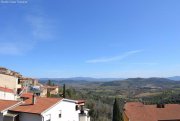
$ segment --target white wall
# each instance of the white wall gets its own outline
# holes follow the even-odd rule
[[[41,114],[37,115],[39,114],[22,113],[19,113],[19,115],[20,121],[47,121],[50,117],[51,121],[79,121],[80,117],[79,119],[79,109],[77,112],[75,108],[76,105],[74,101],[62,100],[56,104],[52,107],[45,111]],[[90,121],[90,117],[88,120],[87,117],[82,117],[84,118],[83,121]],[[60,111],[61,113],[61,117],[59,117]]]
[[[75,105],[77,105],[73,102],[70,102],[62,100],[60,103],[59,103],[54,107],[47,111],[42,114],[44,118],[44,121],[48,120],[50,114],[51,120],[52,121],[79,121],[79,116],[78,111],[75,110]],[[59,118],[59,114],[61,110],[61,118]]]
[[[0,91],[0,99],[7,100],[17,100],[17,99],[14,93],[12,93]]]
[[[90,121],[90,116],[88,114],[88,110],[84,110],[84,114],[80,114],[80,110],[79,113],[79,121]]]
[[[24,113],[20,113],[19,116],[20,121],[43,121],[41,115],[36,114]]]

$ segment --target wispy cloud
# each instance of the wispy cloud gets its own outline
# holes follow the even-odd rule
[[[20,55],[21,53],[21,51],[16,44],[10,43],[0,43],[0,54],[3,55]]]
[[[29,41],[25,41],[23,42],[19,41],[15,41],[13,42],[0,42],[0,55],[23,55],[27,52],[33,49],[34,43]]]
[[[108,58],[102,58],[87,60],[86,63],[102,63],[106,62],[117,61],[122,60],[128,57],[137,53],[139,53],[143,51],[144,50],[135,50],[133,51],[129,51],[122,54],[122,55],[110,57]]]
[[[20,25],[14,26],[10,26],[8,29],[6,28],[3,33],[0,33],[1,38],[0,39],[0,55],[23,55],[32,50],[36,47],[36,45],[43,41],[52,40],[53,37],[54,27],[52,26],[51,19],[48,18],[43,16],[29,15],[25,15],[27,16],[23,16],[22,24],[24,24],[24,26],[23,28],[17,27]]]
[[[147,65],[151,66],[159,64],[156,62],[136,62],[138,63],[133,63],[131,64],[142,65]]]
[[[35,39],[46,39],[44,40],[51,39],[53,36],[53,29],[55,28],[53,23],[51,19],[41,15],[27,15],[26,18],[27,21],[30,26],[31,30],[32,30],[31,32],[32,34]]]

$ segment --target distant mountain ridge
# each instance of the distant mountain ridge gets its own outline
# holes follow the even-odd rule
[[[85,77],[79,77],[63,78],[39,78],[39,80],[44,81],[50,80],[59,81],[88,81],[92,82],[90,81],[95,82],[93,81],[98,82],[96,81],[102,82],[117,81],[122,81],[135,80],[133,81],[138,80],[145,80],[149,79],[147,80],[153,80],[151,79],[156,80],[160,81],[158,80],[164,80],[162,81],[167,80],[176,81],[180,81],[180,76],[174,76],[173,77],[161,78],[163,77],[158,77],[142,78],[138,77],[140,78],[101,78]]]
[[[167,78],[175,81],[180,81],[180,76],[174,76],[173,77],[169,77]]]
[[[146,78],[130,78],[118,80],[116,77],[117,80],[114,80],[114,78],[112,78],[113,81],[101,80],[103,79],[102,77],[99,82],[99,79],[90,78],[84,77],[77,77],[75,78],[41,78],[40,81],[42,83],[47,83],[47,80],[52,80],[52,82],[59,85],[66,84],[69,86],[77,87],[82,88],[86,87],[87,88],[96,87],[111,88],[115,89],[115,88],[127,90],[127,89],[131,89],[135,90],[140,89],[159,89],[157,90],[165,89],[180,88],[180,81],[177,81],[171,80],[167,78],[160,78],[156,77]]]
[[[40,78],[38,79],[42,81],[45,80],[43,81],[47,80],[62,81],[93,81],[91,82],[96,81],[103,81],[104,82],[109,81],[124,80],[124,78],[99,78],[85,77],[74,77],[70,78]]]
[[[112,87],[116,86],[122,88],[128,88],[130,87],[135,89],[136,88],[168,88],[166,89],[171,88],[178,87],[179,89],[180,85],[180,81],[174,81],[167,78],[159,78],[153,77],[151,78],[129,78],[124,80],[118,81],[111,81],[102,83],[101,86],[114,86]]]

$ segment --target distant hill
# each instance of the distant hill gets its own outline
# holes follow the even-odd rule
[[[121,88],[135,88],[133,89],[138,88],[173,88],[178,87],[179,89],[180,85],[180,81],[175,81],[165,78],[130,78],[123,80],[119,81],[115,81],[105,82],[100,85],[103,86],[117,86]]]
[[[45,81],[49,80],[58,81],[89,81],[92,82],[90,81],[95,82],[100,81],[101,82],[114,81],[119,80],[123,80],[123,78],[99,78],[85,77],[74,77],[70,78],[39,78],[40,81]]]
[[[174,76],[173,77],[169,77],[167,78],[175,81],[180,81],[180,76]]]

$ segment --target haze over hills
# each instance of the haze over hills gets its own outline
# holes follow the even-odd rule
[[[46,78],[40,79],[40,82],[45,83],[48,81],[46,80],[52,80],[53,82],[54,83],[59,85],[66,84],[69,86],[78,87],[89,88],[98,87],[102,88],[107,87],[120,88],[125,89],[132,88],[130,89],[145,88],[164,89],[175,88],[180,88],[180,81],[174,81],[167,78],[159,78],[155,77],[149,78],[137,78],[119,79],[115,78],[103,80],[103,77],[102,79],[90,78],[83,78],[77,77],[79,78]],[[91,86],[91,87],[88,86],[92,85]],[[91,80],[92,79],[94,80]],[[115,80],[116,79],[118,80]]]
[[[167,78],[175,81],[180,81],[180,76],[174,76],[173,77],[169,77]]]
[[[72,77],[70,78],[38,78],[42,81],[47,80],[62,81],[92,81],[92,82],[96,81],[94,82],[99,81],[104,81],[102,82],[106,81],[104,82],[108,81],[123,80],[126,78],[99,78],[85,77]]]
[[[101,78],[85,77],[79,77],[63,78],[39,78],[39,80],[44,81],[50,80],[59,81],[87,81],[98,82],[96,81],[102,82],[117,81],[122,81],[135,80],[133,81],[137,80],[141,80],[145,79],[143,80],[147,79],[150,80],[154,79],[159,81],[160,80],[164,81],[164,80],[179,81],[180,81],[180,76],[173,76],[171,77],[164,78],[158,77],[142,78],[139,77],[135,78]]]
[[[130,78],[126,79],[122,81],[113,81],[105,82],[100,86],[117,86],[123,88],[171,88],[176,86],[180,87],[180,81],[175,81],[165,78]]]

